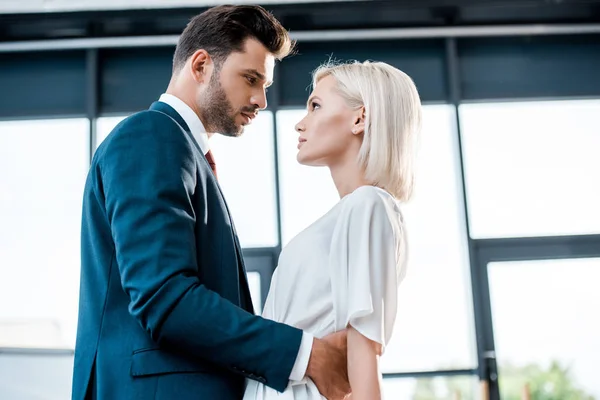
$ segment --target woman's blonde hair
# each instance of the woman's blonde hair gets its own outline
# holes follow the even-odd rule
[[[409,200],[413,191],[415,170],[417,139],[421,126],[421,105],[419,95],[411,78],[403,72],[383,62],[354,62],[339,64],[330,62],[319,67],[313,74],[313,87],[324,77],[331,76],[335,78],[339,94],[344,98],[348,106],[355,110],[365,106],[365,127],[362,145],[359,154],[358,161],[365,171],[367,180],[391,193],[396,198],[402,201]]]

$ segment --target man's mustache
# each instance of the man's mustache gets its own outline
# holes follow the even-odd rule
[[[243,113],[250,114],[257,114],[258,112],[258,107],[245,107],[241,109],[242,114]]]

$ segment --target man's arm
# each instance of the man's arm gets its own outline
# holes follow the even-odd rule
[[[303,379],[306,375],[315,338],[311,334],[304,332],[302,338],[300,346],[297,357],[289,377],[290,381],[299,381]]]
[[[123,131],[116,133],[99,156],[100,181],[99,187],[105,197],[106,211],[111,228],[122,285],[130,300],[129,310],[156,343],[176,348],[192,357],[204,359],[262,382],[281,392],[286,386],[300,346],[303,331],[247,313],[208,289],[199,282],[196,259],[195,224],[203,221],[209,216],[196,214],[191,201],[196,185],[196,166],[190,145],[173,123],[161,114],[148,112],[133,117]]]
[[[347,370],[347,330],[343,330],[329,335],[322,339],[314,338],[311,334],[304,333],[299,353],[290,376],[290,380],[297,381],[302,379],[306,376],[312,379],[321,394],[330,400],[337,400],[346,399],[350,389]]]
[[[311,378],[323,396],[330,400],[337,400],[346,399],[350,391],[347,364],[347,330],[343,330],[329,335],[321,339],[314,339],[310,361],[307,370],[306,375]]]

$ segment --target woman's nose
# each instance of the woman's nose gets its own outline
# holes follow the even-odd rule
[[[295,130],[298,132],[303,132],[305,130],[302,121],[298,122],[295,126]]]

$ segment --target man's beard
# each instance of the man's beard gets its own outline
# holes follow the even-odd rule
[[[206,128],[207,132],[216,133],[231,137],[239,137],[243,132],[243,126],[236,124],[235,119],[237,115],[227,97],[225,92],[218,79],[218,71],[215,71],[211,78],[208,86],[206,95],[202,102],[206,106],[199,108],[205,120]]]

